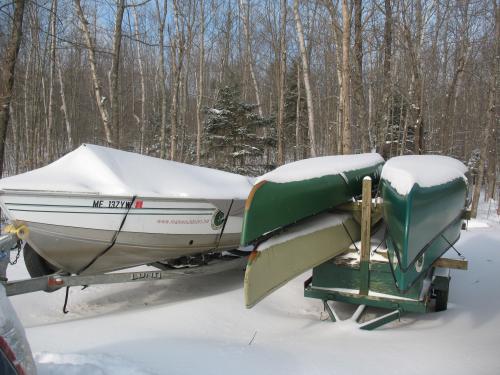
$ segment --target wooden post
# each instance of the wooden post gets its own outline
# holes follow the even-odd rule
[[[369,269],[371,245],[371,192],[372,182],[370,177],[366,176],[363,180],[362,191],[362,204],[361,227],[361,247],[360,262],[361,282],[359,295],[368,295],[369,287]]]

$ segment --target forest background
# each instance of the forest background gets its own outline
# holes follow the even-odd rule
[[[438,154],[452,156],[468,164],[475,176],[473,212],[484,184],[487,199],[496,197],[499,160],[500,6],[496,0],[114,0],[0,0],[0,175],[16,174],[46,165],[84,143],[99,144],[168,159],[257,176],[286,162],[316,156],[377,151],[386,158],[408,154]]]

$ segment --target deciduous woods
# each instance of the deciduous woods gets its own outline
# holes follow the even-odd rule
[[[335,153],[353,153],[374,150],[388,158],[395,155],[425,153],[451,155],[469,164],[481,185],[487,180],[487,198],[498,196],[498,136],[498,0],[404,0],[279,0],[156,0],[152,1],[50,0],[45,4],[16,1],[2,5],[0,16],[1,99],[0,132],[6,152],[3,167],[9,175],[42,166],[84,142],[102,144],[179,161],[256,174],[292,160]]]

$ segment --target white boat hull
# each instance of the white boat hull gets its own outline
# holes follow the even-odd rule
[[[219,251],[238,248],[242,222],[243,201],[220,200],[170,199],[122,196],[104,196],[96,194],[79,194],[51,192],[17,191],[4,190],[0,194],[0,204],[11,221],[18,225],[25,224],[30,229],[27,241],[34,250],[53,265],[67,272],[84,274],[105,272],[209,251]],[[223,212],[227,212],[231,206],[230,215],[225,223]],[[112,244],[114,238],[114,244],[102,256],[98,256]]]

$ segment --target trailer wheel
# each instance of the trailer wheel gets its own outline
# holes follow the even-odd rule
[[[49,275],[57,271],[57,267],[54,266],[48,262],[43,258],[26,242],[24,246],[23,253],[25,264],[29,274],[32,278],[44,276]]]
[[[447,310],[448,296],[449,293],[448,290],[435,290],[435,298],[436,296],[435,305],[435,310],[436,312],[443,311]]]

